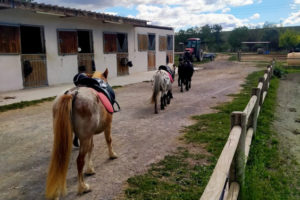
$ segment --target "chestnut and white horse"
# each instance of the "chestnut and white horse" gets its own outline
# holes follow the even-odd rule
[[[87,154],[87,167],[85,173],[91,175],[95,173],[91,157],[94,145],[93,142],[93,136],[104,131],[105,137],[108,147],[109,158],[115,158],[117,157],[112,148],[111,130],[112,118],[112,114],[107,111],[99,99],[96,91],[93,89],[85,87],[76,87],[67,91],[62,95],[58,96],[55,100],[53,106],[53,123],[54,141],[51,161],[47,178],[46,189],[46,197],[49,199],[56,199],[66,194],[66,178],[72,147],[72,131],[79,138],[80,144],[79,154],[77,158],[78,182],[78,194],[82,194],[91,190],[88,184],[84,182],[83,170],[85,163],[85,158]],[[108,69],[107,68],[100,78],[107,82]]]

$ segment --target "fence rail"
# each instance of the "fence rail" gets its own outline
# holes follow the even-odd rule
[[[270,79],[273,73],[273,68],[275,61],[273,60],[271,65],[265,71],[264,76],[259,79],[258,87],[252,89],[252,95],[248,103],[243,111],[236,111],[231,113],[231,130],[227,141],[223,149],[208,183],[200,199],[201,200],[236,200],[239,195],[239,189],[243,186],[245,173],[245,169],[253,135],[255,135],[257,124],[257,119],[266,96],[270,83]]]

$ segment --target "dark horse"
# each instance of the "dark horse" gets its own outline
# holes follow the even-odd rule
[[[181,57],[179,58],[178,75],[178,86],[181,87],[181,92],[183,92],[183,86],[184,84],[187,91],[191,88],[191,80],[194,72],[194,68],[193,65],[191,61],[191,56],[189,52],[185,52],[183,57]]]

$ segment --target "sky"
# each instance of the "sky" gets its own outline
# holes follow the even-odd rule
[[[147,20],[149,24],[163,26],[174,27],[176,32],[181,29],[185,30],[192,27],[201,27],[207,24],[211,25],[216,24],[220,24],[224,30],[231,30],[238,27],[245,26],[251,28],[263,26],[265,23],[274,24],[278,26],[296,26],[300,25],[300,0],[35,0],[35,2],[93,11],[125,17]]]

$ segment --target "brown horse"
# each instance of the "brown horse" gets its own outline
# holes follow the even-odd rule
[[[72,131],[79,138],[80,144],[79,154],[77,158],[78,180],[78,194],[82,194],[91,190],[88,184],[85,183],[83,177],[83,170],[85,163],[85,157],[87,154],[87,167],[85,173],[91,175],[95,173],[91,157],[94,145],[93,142],[93,136],[104,131],[105,137],[108,147],[109,158],[115,158],[117,157],[112,148],[111,130],[112,114],[107,111],[99,99],[96,91],[90,88],[84,87],[75,87],[65,92],[65,94],[59,96],[55,99],[53,107],[53,123],[54,141],[51,161],[48,174],[46,186],[46,197],[49,199],[56,199],[66,194],[66,176],[72,148]],[[108,69],[106,69],[104,73],[99,77],[107,82]]]

